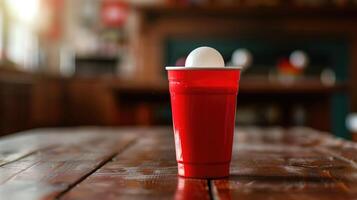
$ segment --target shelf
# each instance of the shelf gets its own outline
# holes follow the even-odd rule
[[[242,78],[240,85],[240,93],[272,93],[292,94],[296,93],[301,94],[328,94],[338,92],[343,92],[347,90],[347,83],[339,83],[330,86],[322,84],[319,79],[306,79],[298,80],[288,84],[277,81],[272,81],[256,79],[247,77],[249,78]]]
[[[257,94],[261,93],[266,94],[266,93],[273,94],[329,94],[339,92],[345,92],[348,88],[348,84],[344,82],[335,84],[330,86],[324,85],[317,79],[304,79],[296,81],[290,84],[284,84],[280,82],[276,81],[270,81],[265,79],[257,78],[252,78],[248,77],[244,78],[240,81],[239,92],[242,93]],[[112,82],[111,87],[118,92],[132,93],[133,94],[138,93],[159,94],[164,94],[168,93],[168,83],[166,82],[149,83],[145,84],[136,83]]]
[[[211,16],[218,17],[216,16],[239,17],[247,17],[251,18],[258,17],[268,17],[266,16],[275,17],[289,17],[287,16],[303,18],[312,17],[322,18],[331,17],[339,17],[346,18],[357,17],[357,7],[349,6],[344,7],[326,6],[315,7],[283,6],[285,5],[279,6],[264,7],[230,5],[216,5],[188,6],[176,5],[165,4],[161,5],[133,6],[133,8],[153,17],[158,16],[163,16],[167,17],[171,16],[180,15],[185,17],[200,16],[198,15],[207,16]]]
[[[107,56],[103,55],[103,56],[98,55],[92,56],[77,56],[75,59],[78,61],[84,61],[99,62],[103,62],[114,61],[118,60],[118,58],[114,56]]]

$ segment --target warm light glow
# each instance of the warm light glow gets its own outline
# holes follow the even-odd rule
[[[40,0],[6,0],[6,3],[11,14],[12,15],[23,22],[31,24],[32,23],[36,20],[39,10],[39,6]]]

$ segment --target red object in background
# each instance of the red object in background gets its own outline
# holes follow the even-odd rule
[[[196,69],[192,70],[188,69],[181,70],[169,69],[168,74],[170,90],[176,153],[178,165],[178,172],[180,176],[196,178],[212,178],[225,177],[229,176],[229,167],[231,159],[234,128],[235,126],[236,100],[238,92],[240,73],[240,69],[213,69],[209,70],[205,69]]]
[[[51,40],[57,40],[61,37],[62,31],[62,19],[64,4],[64,0],[42,0],[41,3],[43,7],[42,9],[46,10],[48,16],[44,16],[47,18],[47,27],[46,27],[44,32],[44,36]]]
[[[298,75],[302,73],[303,71],[303,69],[302,68],[298,68],[291,64],[288,58],[282,58],[280,59],[279,59],[277,64],[278,72],[282,74]]]
[[[102,22],[104,26],[111,27],[118,27],[122,26],[125,22],[128,16],[128,12],[129,8],[128,4],[124,2],[115,0],[103,0],[102,2],[101,11],[100,13]]]

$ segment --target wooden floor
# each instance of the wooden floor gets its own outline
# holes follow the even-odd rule
[[[265,129],[251,128],[240,128],[236,131],[230,177],[225,179],[207,180],[177,178],[173,134],[171,128],[139,129],[76,128],[78,129],[44,129],[29,131],[6,137],[0,139],[0,200],[55,199],[75,200],[120,199],[248,199],[302,199],[306,200],[315,199],[322,199],[345,200],[357,198],[357,144],[336,139],[328,135],[306,128],[298,128],[287,130],[276,128]]]

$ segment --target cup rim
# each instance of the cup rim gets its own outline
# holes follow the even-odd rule
[[[170,70],[240,70],[244,67],[240,66],[233,66],[217,67],[192,67],[176,66],[166,66],[165,69],[169,71]]]

